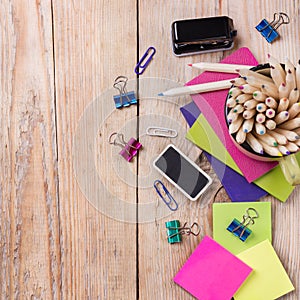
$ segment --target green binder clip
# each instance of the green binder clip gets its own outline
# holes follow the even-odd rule
[[[199,235],[199,234],[201,230],[199,225],[195,222],[189,227],[187,225],[187,221],[181,228],[179,220],[173,220],[165,223],[167,230],[167,235],[168,243],[173,244],[173,243],[177,243],[182,241],[182,235],[189,235],[191,234],[195,236]],[[196,231],[192,231],[195,226]]]

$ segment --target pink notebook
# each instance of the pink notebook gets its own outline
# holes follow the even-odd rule
[[[214,130],[234,160],[249,183],[263,175],[278,164],[275,162],[261,162],[248,157],[237,149],[230,137],[226,123],[224,111],[224,106],[228,90],[222,90],[218,91],[210,92],[200,94],[192,95],[192,98]],[[225,63],[252,65],[257,65],[258,63],[249,49],[244,47],[239,49],[232,54],[220,62]],[[236,78],[237,74],[210,72],[205,72],[200,75],[186,84],[191,85],[202,83],[215,81]]]

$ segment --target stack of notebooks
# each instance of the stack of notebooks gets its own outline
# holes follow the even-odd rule
[[[223,185],[226,191],[233,202],[254,201],[268,194],[272,195],[280,201],[285,202],[294,189],[285,179],[277,162],[263,162],[250,158],[238,150],[230,137],[226,123],[224,110],[228,90],[222,90],[193,95],[192,96],[193,101],[180,109],[191,128],[189,130],[186,137],[203,150]],[[257,65],[258,62],[248,48],[240,48],[232,54],[224,59],[222,63],[246,65]],[[239,75],[234,74],[210,72],[205,72],[200,75],[186,84],[190,85],[235,78]],[[300,154],[297,154],[298,162],[300,158]]]

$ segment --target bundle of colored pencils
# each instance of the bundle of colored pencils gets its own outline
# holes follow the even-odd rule
[[[248,68],[237,70],[241,77],[234,80],[233,86],[229,91],[229,96],[226,104],[228,108],[227,120],[230,123],[229,128],[230,135],[235,133],[235,140],[240,144],[247,142],[255,152],[272,156],[281,156],[290,154],[298,151],[300,146],[300,104],[299,100],[300,78],[300,60],[296,68],[287,58],[284,65],[272,56],[268,55],[269,68],[259,71],[253,71]],[[266,71],[270,74],[262,73]]]

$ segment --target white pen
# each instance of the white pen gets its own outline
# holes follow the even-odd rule
[[[188,66],[189,66],[200,69],[204,71],[220,72],[229,73],[238,73],[237,69],[249,69],[253,67],[254,66],[245,65],[231,64],[217,63],[199,62],[201,63],[188,64]]]
[[[231,79],[227,79],[229,80],[224,80],[218,81],[199,84],[181,87],[171,89],[164,92],[158,94],[158,96],[167,96],[171,97],[173,96],[188,95],[206,92],[225,89],[229,89],[232,85]]]

